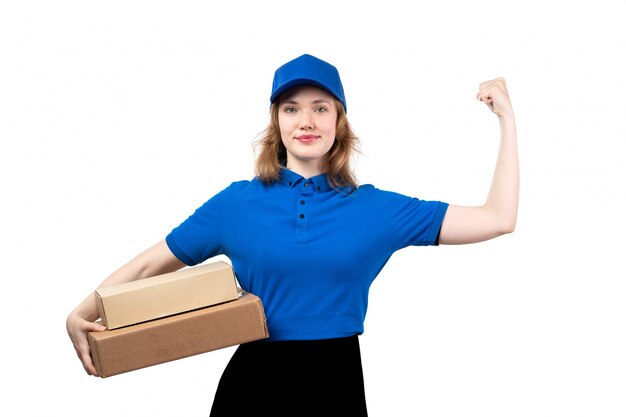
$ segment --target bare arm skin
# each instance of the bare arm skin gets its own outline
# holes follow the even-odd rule
[[[481,206],[473,207],[450,205],[444,218],[439,239],[439,244],[464,244],[485,241],[514,231],[517,217],[519,194],[519,167],[515,118],[504,78],[498,78],[480,84],[477,98],[486,104],[489,109],[497,115],[500,125],[500,144],[494,173],[490,189],[485,203]]]
[[[185,266],[170,250],[165,241],[162,240],[139,254],[114,272],[101,283],[99,287],[103,287],[149,277],[178,270]],[[82,363],[85,370],[89,375],[98,376],[92,361],[87,336],[88,332],[106,330],[105,326],[94,322],[99,319],[94,293],[90,293],[68,316],[66,322],[66,328],[78,356]]]

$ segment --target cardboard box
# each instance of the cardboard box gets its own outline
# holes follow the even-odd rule
[[[116,329],[89,333],[88,338],[94,364],[99,374],[103,378],[198,354],[269,337],[263,307],[260,299],[251,293],[243,292],[241,296],[236,300],[164,318]]]
[[[181,269],[177,271],[156,276],[107,287],[100,288],[95,291],[97,306],[102,322],[110,330],[212,305],[237,299],[238,295],[237,284],[232,266],[222,261],[209,263]]]

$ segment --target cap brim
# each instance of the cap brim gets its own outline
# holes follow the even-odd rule
[[[270,102],[273,103],[283,94],[289,90],[296,87],[309,85],[320,88],[326,91],[332,95],[344,105],[341,99],[337,94],[322,83],[314,79],[308,78],[297,78],[288,81],[284,83],[274,91],[270,98]]]

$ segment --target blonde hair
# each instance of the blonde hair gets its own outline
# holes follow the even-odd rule
[[[322,161],[322,170],[327,176],[329,184],[332,188],[343,187],[357,187],[357,181],[351,166],[351,162],[354,155],[359,152],[359,140],[352,129],[343,106],[339,100],[334,98],[337,110],[336,137],[333,145]],[[261,133],[255,143],[258,153],[255,164],[255,174],[262,182],[270,184],[280,180],[280,170],[287,165],[287,152],[281,138],[278,117],[280,101],[275,101],[270,108],[270,123]]]

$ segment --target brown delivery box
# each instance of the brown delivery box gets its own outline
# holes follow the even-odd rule
[[[214,350],[269,337],[265,316],[261,301],[257,296],[244,291],[237,300],[113,330],[98,332],[90,332],[88,336],[93,362],[100,376],[106,377]]]
[[[237,299],[238,295],[237,284],[232,266],[222,261],[217,261],[147,278],[97,289],[95,292],[98,311],[103,323],[110,330],[217,304]]]

